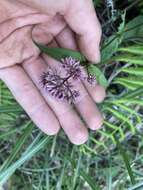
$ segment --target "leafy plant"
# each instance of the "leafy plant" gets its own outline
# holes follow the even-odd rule
[[[142,150],[143,146],[142,135],[143,112],[142,108],[143,104],[143,51],[142,34],[143,17],[141,14],[127,23],[125,11],[119,14],[116,19],[122,14],[120,26],[116,26],[116,32],[111,32],[107,31],[108,37],[105,41],[102,47],[102,59],[101,63],[98,67],[93,65],[89,68],[90,72],[96,75],[100,84],[107,87],[107,99],[99,106],[103,113],[105,118],[103,128],[91,134],[87,143],[79,147],[71,145],[62,133],[55,137],[45,137],[36,129],[22,109],[15,101],[13,97],[5,85],[0,80],[0,138],[1,142],[0,147],[0,163],[2,164],[0,172],[0,184],[8,185],[12,189],[31,189],[54,190],[55,188],[65,190],[97,189],[122,190],[129,188],[129,190],[142,189],[143,185],[142,165],[143,161]],[[50,48],[44,47],[40,45],[44,52],[49,54],[59,60],[64,56],[70,55],[85,62],[85,58],[77,52],[64,49]],[[100,9],[103,7],[104,3],[97,1]],[[114,28],[114,22],[112,19],[109,23]],[[136,182],[138,184],[132,185]]]

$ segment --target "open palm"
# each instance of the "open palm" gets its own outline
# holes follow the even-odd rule
[[[78,82],[76,85],[80,91],[81,96],[80,100],[76,103],[74,108],[66,102],[60,102],[47,95],[46,91],[39,85],[39,80],[41,75],[49,66],[58,69],[58,61],[46,55],[40,54],[39,50],[35,45],[32,40],[33,39],[49,46],[58,47],[62,47],[77,50],[79,49],[91,62],[98,62],[100,59],[99,43],[100,43],[101,32],[100,25],[97,19],[91,0],[61,0],[59,5],[56,0],[51,1],[45,0],[41,1],[35,0],[18,0],[6,0],[0,4],[0,11],[1,15],[0,22],[0,77],[6,84],[12,92],[16,99],[22,106],[33,121],[42,131],[49,135],[53,135],[57,133],[61,126],[73,144],[83,144],[88,138],[88,134],[87,127],[93,130],[101,127],[103,119],[97,107],[94,102],[101,102],[105,96],[105,91],[101,86],[97,85],[93,88],[86,83]]]

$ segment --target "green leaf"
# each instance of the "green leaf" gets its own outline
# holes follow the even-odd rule
[[[138,123],[142,123],[142,121],[137,111],[134,110],[128,106],[127,106],[123,104],[118,103],[114,102],[113,105],[115,103],[115,105],[116,105],[122,109],[130,113],[131,115],[135,115],[137,119]]]
[[[123,78],[120,77],[116,78],[116,80],[112,83],[116,84],[118,84],[122,85],[131,90],[134,90],[140,87],[143,87],[143,82],[141,78],[137,77],[129,77]]]
[[[114,81],[114,84],[118,84],[122,85],[126,88],[130,90],[134,90],[138,88],[139,86],[126,82],[123,81],[118,79],[119,80]]]
[[[124,104],[122,103],[126,104],[125,103],[129,105],[136,105],[143,106],[143,100],[141,99],[132,99],[126,98],[122,99],[124,98],[120,99],[114,100],[111,102],[116,103],[120,103]]]
[[[143,78],[137,77],[130,77],[122,78],[118,77],[117,79],[116,77],[116,81],[119,81],[117,80],[125,82],[136,85],[143,86]]]
[[[96,78],[98,82],[101,86],[106,87],[104,88],[108,87],[108,82],[103,73],[104,72],[100,72],[102,71],[96,66],[92,64],[91,63],[88,67],[88,70],[89,74],[96,76]]]
[[[112,36],[107,40],[102,48],[101,55],[101,62],[105,62],[111,58],[113,54],[117,51],[119,44],[119,38],[118,40],[117,36],[114,35]]]
[[[118,48],[118,51],[124,52],[131,53],[138,55],[143,55],[143,46],[133,45],[131,46]]]
[[[81,61],[82,62],[86,61],[86,58],[79,52],[73,50],[62,48],[51,48],[41,44],[39,44],[35,42],[34,42],[41,51],[42,52],[59,61],[63,58],[71,56],[72,57],[76,59]]]
[[[84,180],[84,181],[88,183],[88,184],[91,188],[93,190],[100,190],[96,183],[91,177],[92,176],[90,176],[83,171],[84,170],[79,169],[79,176],[81,176]],[[72,160],[68,155],[67,158],[71,164],[73,169],[76,169],[76,164],[74,160]]]
[[[130,55],[118,55],[120,56],[116,56],[114,59],[115,61],[126,62],[132,64],[139,65],[143,65],[143,57],[136,56]]]
[[[16,105],[0,105],[0,113],[16,113],[24,111],[23,110],[19,105],[15,104]]]
[[[120,129],[120,127],[110,123],[108,121],[104,121],[104,125],[105,125],[109,128],[113,129],[114,132],[119,131],[120,136],[121,136],[120,140],[123,140],[125,137],[124,133],[122,129],[121,127]]]
[[[81,175],[83,179],[88,183],[92,190],[100,190],[98,186],[96,186],[95,181],[92,179],[91,178],[89,174],[87,174],[82,170],[80,170],[80,177]]]
[[[142,28],[143,24],[143,16],[141,15],[136,17],[126,24],[125,29],[123,33],[123,36],[124,40],[131,38],[138,37],[143,37],[143,26]]]
[[[142,76],[143,78],[143,67],[137,67],[139,68],[132,67],[128,68],[124,68],[120,70],[126,73],[135,75],[140,76]]]
[[[128,117],[127,117],[122,113],[121,113],[117,110],[116,110],[108,107],[104,109],[108,111],[111,113],[117,118],[121,121],[127,123],[131,130],[134,135],[135,133],[135,128],[131,122]]]
[[[122,98],[135,98],[139,96],[142,96],[143,92],[143,88],[139,88],[133,91],[128,92],[125,94],[124,94]]]

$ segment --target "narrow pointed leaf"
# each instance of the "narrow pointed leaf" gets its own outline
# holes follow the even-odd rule
[[[71,56],[72,57],[83,62],[86,61],[86,58],[79,52],[73,50],[62,48],[51,48],[41,44],[35,43],[37,42],[34,42],[41,51],[42,52],[59,61],[63,58]]]
[[[118,51],[124,52],[131,53],[138,55],[143,55],[143,46],[132,45],[132,46],[118,48]]]

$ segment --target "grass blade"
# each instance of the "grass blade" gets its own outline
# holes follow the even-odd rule
[[[87,182],[89,186],[90,186],[92,190],[100,190],[100,189],[95,183],[91,177],[83,171],[84,170],[79,169],[79,176],[81,176],[85,181],[86,182]],[[71,158],[67,156],[67,158],[70,162],[74,170],[75,168],[76,170],[76,164]]]
[[[137,184],[132,187],[128,188],[128,190],[142,190],[143,188],[143,182],[141,182]]]
[[[30,159],[40,150],[46,145],[49,140],[49,137],[45,136],[47,137],[45,137],[41,140],[38,142],[37,143],[31,150],[30,148],[30,151],[25,154],[17,161],[6,170],[5,171],[0,173],[0,185],[3,185],[15,171],[17,169],[23,164]]]
[[[119,150],[125,164],[126,168],[128,172],[128,174],[130,178],[132,184],[134,185],[136,183],[132,169],[130,165],[129,159],[128,155],[122,146],[117,138],[115,138],[116,140],[117,146]]]
[[[1,172],[5,169],[11,164],[18,154],[22,147],[25,142],[31,133],[33,128],[33,124],[30,122],[28,122],[27,126],[22,136],[18,140],[15,144],[15,146],[9,157],[4,163],[0,169],[0,173]]]
[[[133,91],[131,91],[123,95],[123,98],[134,98],[140,96],[142,96],[143,92],[143,88],[139,88]]]
[[[21,112],[24,110],[17,104],[13,105],[7,105],[9,106],[5,105],[0,105],[0,113],[16,113]]]

